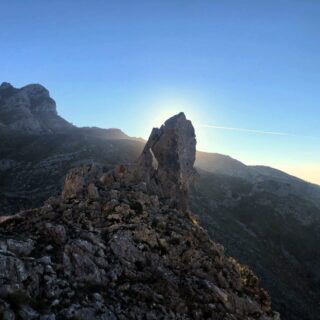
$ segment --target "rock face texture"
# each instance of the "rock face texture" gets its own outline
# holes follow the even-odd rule
[[[154,128],[139,159],[139,168],[142,178],[147,181],[154,184],[157,189],[157,193],[162,195],[168,197],[175,201],[182,207],[186,208],[186,195],[195,172],[193,166],[195,161],[196,145],[195,133],[191,121],[187,120],[183,112],[169,119],[162,125],[160,129]]]
[[[0,314],[3,319],[228,319],[248,319],[272,320],[280,319],[278,314],[272,311],[269,295],[258,286],[258,279],[250,270],[224,255],[222,246],[211,241],[206,233],[198,224],[189,211],[182,208],[178,202],[173,202],[160,186],[163,182],[152,177],[146,182],[136,173],[149,167],[139,161],[136,167],[121,165],[107,172],[95,165],[75,169],[67,176],[62,196],[48,199],[42,208],[22,212],[0,224]],[[170,186],[177,177],[181,176],[175,190],[182,190],[186,193],[191,171],[189,163],[195,156],[188,153],[195,146],[194,134],[186,140],[192,146],[167,140],[171,148],[161,147],[163,138],[159,138],[159,147],[152,149],[162,169],[155,175],[170,177]],[[183,165],[176,159],[176,177],[164,163],[172,154],[187,162]],[[174,118],[174,123],[180,123],[173,138],[179,137],[181,128],[191,127],[182,114]]]
[[[29,133],[49,133],[71,129],[73,126],[62,118],[58,116],[56,109],[56,103],[50,96],[48,90],[38,84],[31,84],[19,89],[14,88],[10,83],[2,83],[0,86],[0,127],[15,130],[22,130]]]

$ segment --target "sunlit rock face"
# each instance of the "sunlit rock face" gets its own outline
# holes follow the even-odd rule
[[[23,131],[27,133],[50,133],[58,131],[63,131],[72,128],[72,125],[60,117],[57,114],[55,101],[51,98],[47,89],[38,84],[34,84],[28,85],[20,89],[14,88],[10,83],[3,83],[0,87],[0,118],[1,128],[6,128],[12,130]]]
[[[267,293],[259,287],[257,278],[250,270],[225,255],[223,247],[211,241],[192,215],[177,207],[168,205],[168,199],[175,198],[179,200],[186,195],[192,177],[195,152],[195,137],[192,125],[182,113],[168,120],[159,130],[154,130],[149,141],[149,150],[145,149],[137,164],[130,166],[120,164],[114,169],[105,172],[95,165],[87,165],[71,171],[66,177],[64,190],[61,196],[49,198],[42,208],[21,212],[0,224],[0,319],[88,319],[112,320],[145,319],[197,320],[208,319],[243,320],[280,320],[279,315],[271,309],[271,302]],[[151,165],[154,156],[157,168]]]
[[[140,170],[145,179],[153,183],[154,186],[158,188],[161,195],[171,197],[182,207],[186,206],[185,200],[189,187],[194,175],[195,171],[193,167],[195,161],[196,147],[196,141],[194,128],[191,121],[187,120],[184,113],[179,113],[166,121],[160,128],[153,129],[143,152],[139,160]]]

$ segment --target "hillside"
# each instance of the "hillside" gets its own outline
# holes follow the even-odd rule
[[[282,319],[309,319],[319,319],[320,275],[320,235],[320,211],[318,207],[304,198],[289,194],[285,196],[263,189],[256,189],[255,183],[240,178],[219,174],[210,173],[199,170],[199,174],[192,189],[190,203],[193,211],[197,213],[199,221],[207,230],[212,239],[216,239],[224,245],[227,253],[235,257],[241,262],[249,265],[260,276],[262,284],[267,288],[273,300],[273,305],[281,314]]]
[[[58,194],[61,190],[66,173],[72,168],[84,163],[86,164],[94,162],[110,168],[121,162],[129,162],[137,158],[145,144],[139,139],[129,137],[119,129],[78,128],[70,124],[58,115],[55,102],[49,95],[49,91],[40,85],[28,85],[18,90],[8,83],[3,83],[0,87],[0,135],[0,215],[9,215],[24,209],[40,206],[48,196]]]
[[[225,247],[227,253],[253,268],[261,280],[262,284],[270,293],[276,310],[280,311],[284,320],[313,320],[319,318],[319,304],[320,262],[319,239],[320,196],[319,187],[271,168],[259,166],[248,166],[230,157],[218,154],[197,152],[195,167],[199,171],[190,195],[190,204],[204,228],[208,230],[211,239],[220,241]],[[127,164],[137,160],[146,143],[140,139],[132,138],[118,129],[78,128],[73,126],[66,131],[47,131],[27,132],[2,125],[0,137],[0,216],[6,216],[22,210],[42,206],[44,201],[51,195],[58,196],[61,192],[65,178],[69,170],[80,165],[90,165],[94,163],[105,171],[110,170],[119,163]]]
[[[256,189],[264,190],[279,196],[285,197],[291,195],[301,197],[310,201],[320,209],[320,186],[310,183],[279,170],[265,166],[248,166],[239,161],[228,156],[215,153],[207,153],[197,151],[197,158],[195,166],[210,173],[220,174],[243,179],[254,184]]]
[[[70,172],[67,176],[61,196],[49,199],[42,208],[26,211],[8,219],[0,225],[0,281],[1,287],[0,314],[5,319],[168,319],[195,319],[280,320],[279,315],[272,311],[269,295],[258,286],[258,279],[251,271],[234,260],[225,256],[220,245],[211,241],[204,230],[198,225],[185,205],[190,182],[194,174],[193,165],[195,158],[195,137],[192,125],[182,113],[168,120],[160,129],[154,129],[138,162],[127,166],[121,165],[105,172],[97,166],[83,166]],[[152,155],[158,160],[158,167],[154,169]]]

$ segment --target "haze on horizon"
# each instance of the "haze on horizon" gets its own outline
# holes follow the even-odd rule
[[[31,83],[40,83],[49,89],[52,97],[56,100],[60,115],[79,126],[117,127],[132,136],[147,138],[151,128],[175,113],[182,111],[195,123],[199,150],[227,154],[247,164],[262,164],[277,168],[312,182],[320,184],[320,151],[318,147],[320,138],[320,43],[319,39],[320,21],[320,2],[295,0],[261,0],[193,1],[185,0],[159,1],[89,1],[79,0],[62,1],[36,0],[31,1],[3,0],[1,4],[0,37],[1,44],[0,57],[0,81],[7,81],[18,87]]]

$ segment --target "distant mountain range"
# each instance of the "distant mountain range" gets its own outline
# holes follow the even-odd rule
[[[226,175],[243,179],[254,184],[256,189],[264,190],[275,194],[281,196],[295,195],[309,200],[316,206],[320,208],[320,185],[313,184],[279,170],[266,166],[248,166],[239,161],[227,156],[215,153],[197,152],[196,166],[203,170],[212,173]]]
[[[261,279],[262,285],[270,292],[275,309],[281,312],[283,320],[309,320],[319,319],[320,309],[319,301],[320,293],[320,187],[297,178],[275,169],[262,166],[248,166],[230,157],[212,153],[197,152],[196,166],[199,170],[190,197],[190,206],[213,240],[221,242],[226,247],[226,252],[252,267]],[[7,83],[0,85],[0,215],[10,215],[20,210],[40,206],[49,196],[60,193],[68,170],[81,164],[96,163],[108,169],[119,163],[129,163],[135,161],[143,149],[145,140],[130,137],[118,129],[78,128],[61,118],[57,113],[55,103],[45,88],[40,85],[31,85],[18,89]]]

